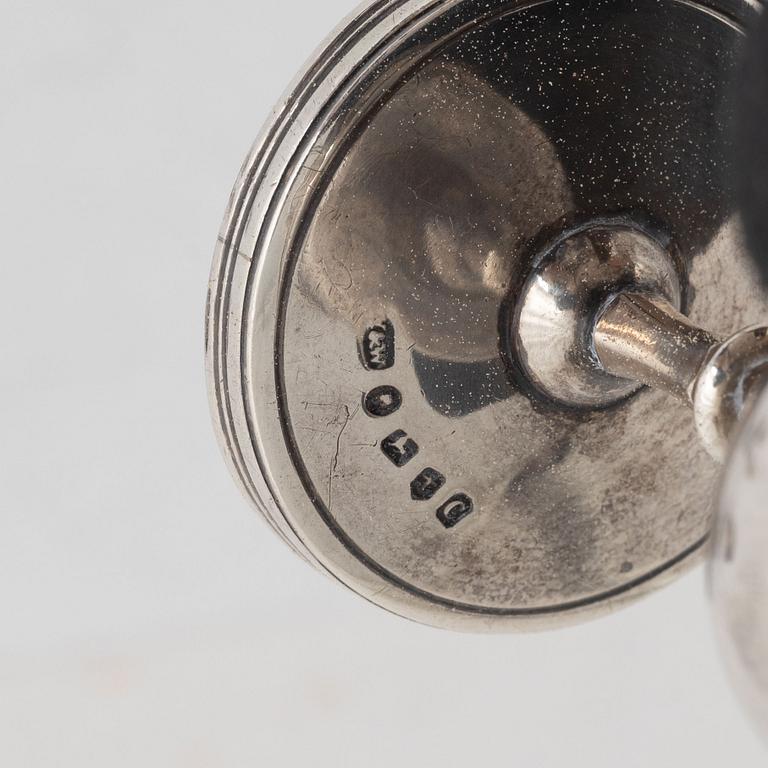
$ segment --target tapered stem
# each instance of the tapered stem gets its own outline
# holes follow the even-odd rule
[[[607,373],[665,390],[692,405],[700,437],[710,454],[719,461],[724,459],[734,430],[768,382],[768,330],[763,327],[750,327],[723,341],[693,324],[664,300],[639,293],[626,292],[613,297],[597,319],[593,336],[594,349],[602,367]]]
[[[637,293],[623,293],[613,298],[598,320],[593,334],[595,351],[604,369],[611,374],[665,390],[683,400],[692,401],[694,384],[702,367],[720,342],[715,336],[697,327],[664,300]]]

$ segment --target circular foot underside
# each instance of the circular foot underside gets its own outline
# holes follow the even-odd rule
[[[639,596],[693,561],[708,533],[717,466],[700,447],[693,416],[666,394],[645,389],[600,409],[563,407],[532,386],[509,338],[510,319],[541,248],[590,221],[609,218],[651,233],[674,255],[678,297],[691,320],[724,336],[765,315],[767,305],[746,258],[728,184],[729,89],[743,41],[738,22],[690,2],[497,3],[421,1],[363,13],[310,68],[245,169],[224,228],[212,286],[208,349],[211,380],[223,444],[238,479],[278,532],[306,558],[386,609],[432,624],[469,629],[536,627],[581,616]]]

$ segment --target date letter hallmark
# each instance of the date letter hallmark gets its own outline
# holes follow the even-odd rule
[[[474,508],[473,501],[465,494],[460,493],[453,496],[440,506],[437,512],[437,518],[447,530],[453,528],[472,513]]]

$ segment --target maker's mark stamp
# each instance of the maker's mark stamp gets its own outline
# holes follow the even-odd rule
[[[361,357],[367,370],[380,371],[392,368],[395,362],[395,334],[393,325],[390,320],[386,320],[369,328],[364,334],[361,345]]]

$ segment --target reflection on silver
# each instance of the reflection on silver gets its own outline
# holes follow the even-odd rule
[[[594,336],[596,353],[601,365],[608,371],[628,379],[665,390],[683,401],[690,401],[702,368],[717,342],[714,336],[694,325],[661,296],[625,291],[610,299],[596,324]]]
[[[241,485],[284,539],[307,559],[380,606],[423,622],[474,630],[534,628],[572,621],[621,605],[670,579],[695,560],[707,535],[718,468],[698,443],[693,419],[666,393],[620,383],[622,399],[603,409],[569,407],[541,393],[526,375],[509,332],[523,286],[544,246],[592,221],[611,219],[651,233],[674,257],[674,274],[657,280],[663,295],[676,307],[675,276],[689,320],[723,338],[768,312],[742,247],[739,223],[728,186],[729,84],[743,39],[739,27],[755,10],[741,2],[612,2],[479,3],[462,0],[392,0],[361,12],[307,69],[243,170],[222,233],[211,285],[207,347],[214,414],[226,455]]]
[[[699,374],[694,384],[693,401],[699,434],[709,452],[721,460],[727,455],[735,428],[750,412],[753,400],[764,388],[768,374],[768,328],[755,326],[742,330],[714,348],[706,364]]]
[[[573,208],[570,188],[556,149],[536,122],[471,68],[449,59],[423,68],[373,115],[367,132],[352,145],[321,198],[296,276],[296,286],[328,316],[345,320],[349,330],[360,333],[373,316],[397,316],[399,336],[408,338],[411,351],[434,360],[467,364],[498,360],[498,313],[519,263],[518,244],[536,236],[542,221],[557,221]]]
[[[734,686],[764,737],[768,735],[768,470],[768,389],[759,398],[750,418],[744,424],[731,455],[720,494],[720,509],[716,524],[708,572],[715,626]]]

